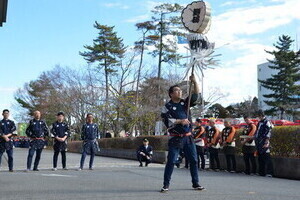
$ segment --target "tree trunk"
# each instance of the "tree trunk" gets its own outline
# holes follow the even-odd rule
[[[158,71],[158,78],[157,76],[158,82],[158,91],[157,96],[159,104],[160,105],[161,103],[160,98],[160,94],[159,96],[161,88],[160,87],[161,71],[162,59],[163,43],[163,13],[161,13],[160,24],[160,37],[159,50],[159,54]]]
[[[108,74],[108,67],[105,59],[105,64],[104,68],[105,72],[105,87],[106,91],[105,98],[104,115],[103,133],[104,136],[107,130],[107,111],[108,103],[109,93]]]

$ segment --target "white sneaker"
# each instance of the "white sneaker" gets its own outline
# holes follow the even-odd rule
[[[53,168],[52,171],[57,171],[57,168]]]

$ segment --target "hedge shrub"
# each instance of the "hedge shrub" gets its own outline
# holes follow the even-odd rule
[[[272,132],[271,143],[271,153],[273,156],[286,157],[295,157],[300,158],[300,126],[278,126],[273,128]],[[134,138],[133,137],[119,138],[104,138],[99,140],[100,148],[104,148],[109,149],[109,148],[124,149],[135,149],[142,144],[143,138],[147,138],[151,146],[153,146],[155,150],[162,151],[166,151],[167,149],[168,137],[164,136],[143,136]],[[76,152],[76,149],[81,148],[82,142],[80,141],[74,141],[67,144],[70,151]],[[236,139],[236,143],[237,153],[241,155],[241,142],[239,138],[242,132],[241,128],[237,133],[235,137]]]
[[[134,137],[118,138],[104,138],[99,140],[100,149],[101,148],[108,148],[127,149],[137,149],[138,146],[142,145],[142,141],[145,137],[146,138],[148,139],[151,146],[156,150],[163,150],[161,151],[167,150],[167,147],[168,137],[164,136],[142,136],[144,137],[140,137],[132,138]]]
[[[300,126],[277,126],[272,129],[272,134],[270,142],[271,146],[271,153],[273,156],[286,157],[300,157]],[[236,137],[236,142],[237,152],[241,154],[241,148],[242,148],[240,139],[239,138],[242,132],[242,129],[239,129],[236,134],[235,139]]]

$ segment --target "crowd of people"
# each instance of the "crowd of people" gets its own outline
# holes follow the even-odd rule
[[[207,150],[209,157],[211,170],[220,171],[219,151],[222,149],[225,155],[227,163],[227,171],[232,172],[236,172],[236,165],[235,152],[236,154],[235,136],[236,130],[231,124],[229,119],[224,121],[225,128],[219,131],[215,124],[215,120],[211,119],[206,127],[203,127],[200,119],[197,119],[195,123],[196,127],[193,128],[190,110],[189,108],[195,106],[199,96],[199,87],[194,76],[189,77],[193,85],[191,96],[182,100],[182,91],[178,85],[171,86],[169,90],[170,101],[166,103],[162,110],[161,115],[164,123],[168,129],[169,136],[167,161],[164,172],[163,185],[160,192],[168,192],[174,165],[178,165],[178,158],[185,156],[187,163],[189,167],[192,180],[192,187],[196,190],[204,190],[205,188],[199,184],[199,169],[205,169],[205,153]],[[52,125],[50,130],[44,120],[41,119],[41,112],[35,111],[26,130],[26,135],[30,139],[26,171],[39,171],[38,167],[42,152],[45,146],[45,137],[52,137],[54,140],[53,147],[54,151],[53,160],[53,171],[57,170],[57,163],[59,154],[61,154],[62,160],[62,168],[67,171],[66,159],[67,139],[70,135],[70,130],[68,125],[65,121],[63,112],[57,113],[56,120]],[[273,176],[273,169],[270,157],[270,141],[272,125],[269,120],[265,117],[263,112],[259,113],[260,122],[255,126],[247,116],[244,117],[247,126],[240,138],[243,146],[242,150],[244,157],[246,174],[257,174],[255,154],[257,154],[259,166],[258,174],[262,176]],[[93,114],[88,113],[86,117],[86,123],[82,125],[81,133],[81,137],[83,144],[79,170],[83,170],[86,156],[90,154],[89,169],[93,171],[93,165],[95,153],[99,150],[98,140],[100,137],[98,125],[93,122],[94,118]],[[6,109],[2,111],[3,118],[0,123],[0,164],[3,153],[7,152],[9,171],[13,173],[13,143],[12,138],[16,132],[16,127],[14,122],[9,119],[9,110]],[[151,163],[153,155],[153,149],[149,144],[148,140],[144,138],[143,143],[137,150],[137,158],[142,168],[144,161],[146,167]],[[32,169],[31,167],[34,154],[36,155]]]
[[[209,157],[210,163],[208,170],[220,171],[219,151],[222,151],[225,156],[227,165],[225,171],[235,173],[236,171],[236,160],[235,156],[236,152],[236,140],[239,139],[242,145],[242,150],[245,168],[243,172],[248,175],[273,176],[273,167],[270,158],[270,144],[269,140],[271,135],[272,124],[268,121],[262,112],[259,115],[260,121],[256,126],[249,117],[245,116],[244,119],[247,124],[243,131],[242,135],[238,138],[235,137],[236,131],[229,119],[224,121],[225,128],[220,131],[215,125],[215,120],[211,119],[206,127],[201,126],[201,119],[197,119],[195,123],[196,126],[194,130],[194,137],[198,158],[198,168],[204,169],[205,167],[205,161],[204,156],[206,151]],[[256,155],[258,158],[259,169],[257,172]],[[200,167],[200,160],[201,162],[201,168]]]
[[[67,171],[66,159],[67,139],[70,135],[70,130],[68,124],[64,121],[64,112],[58,112],[56,117],[56,121],[52,125],[50,130],[45,122],[45,121],[41,119],[41,115],[40,111],[35,111],[33,114],[33,119],[29,121],[29,124],[26,130],[26,134],[29,139],[29,149],[27,159],[27,166],[25,171],[27,172],[31,170],[35,171],[39,171],[38,167],[41,158],[42,152],[45,147],[46,143],[46,137],[52,137],[54,141],[53,146],[54,153],[53,158],[53,170],[56,171],[57,169],[57,163],[59,154],[61,154],[62,162],[62,168]],[[97,124],[93,122],[94,118],[93,114],[89,113],[86,117],[86,123],[82,126],[81,133],[81,138],[83,141],[83,147],[79,170],[83,169],[86,156],[88,153],[90,156],[89,169],[93,171],[93,163],[95,154],[99,149],[98,140],[100,136]],[[0,167],[3,153],[6,152],[8,157],[8,162],[9,172],[13,172],[13,152],[14,146],[12,138],[16,133],[16,127],[15,122],[9,119],[10,111],[6,109],[2,111],[3,118],[0,123]],[[32,169],[32,163],[34,154],[36,154],[33,166]]]
[[[190,108],[195,106],[199,96],[199,88],[194,76],[189,77],[194,88],[191,93],[186,99],[182,99],[182,92],[179,85],[175,85],[169,88],[169,92],[170,101],[166,103],[162,110],[161,116],[166,127],[170,138],[168,144],[168,159],[165,169],[163,186],[160,192],[167,192],[169,189],[171,177],[173,171],[174,165],[178,165],[179,160],[184,156],[186,160],[186,168],[189,165],[192,181],[192,187],[197,190],[204,190],[205,188],[199,185],[198,169],[205,169],[205,159],[204,155],[207,150],[210,162],[210,170],[220,171],[220,166],[219,153],[221,148],[224,153],[226,158],[227,167],[226,170],[233,173],[236,172],[236,160],[235,156],[236,152],[236,130],[231,124],[230,120],[224,120],[225,129],[219,131],[215,124],[215,120],[211,119],[206,127],[201,126],[202,122],[198,118],[195,123],[196,127],[193,129]],[[242,144],[242,149],[245,165],[244,174],[257,174],[255,154],[257,154],[259,167],[258,174],[262,176],[267,176],[271,177],[273,174],[273,168],[270,156],[270,141],[272,125],[270,121],[265,116],[262,110],[259,114],[260,120],[256,126],[247,115],[244,118],[247,125],[240,139]]]

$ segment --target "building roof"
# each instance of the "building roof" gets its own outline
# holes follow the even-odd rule
[[[7,8],[8,0],[0,0],[0,27],[2,27],[3,23],[6,22],[7,10]]]

